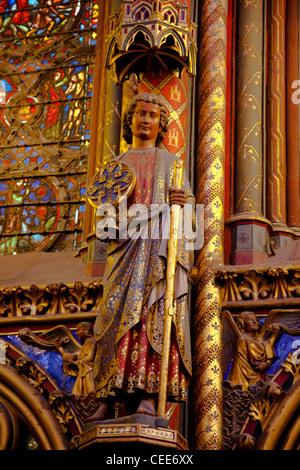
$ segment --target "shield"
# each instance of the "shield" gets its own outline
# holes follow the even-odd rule
[[[104,165],[93,177],[87,189],[87,197],[92,206],[96,208],[102,204],[110,204],[117,206],[121,200],[130,195],[134,188],[136,180],[134,172],[125,164],[121,162],[113,160]]]

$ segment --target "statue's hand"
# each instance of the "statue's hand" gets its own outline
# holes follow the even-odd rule
[[[257,372],[262,372],[268,368],[268,363],[265,361],[255,361],[255,364],[253,364],[253,369]]]
[[[276,323],[275,322],[272,326],[272,333],[275,337],[276,336],[279,334],[280,330],[280,324]]]
[[[174,204],[178,204],[183,207],[187,202],[188,200],[188,196],[184,190],[182,189],[178,189],[170,187],[169,190],[169,200],[171,205]]]

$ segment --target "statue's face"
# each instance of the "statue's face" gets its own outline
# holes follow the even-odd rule
[[[85,335],[84,330],[83,330],[81,325],[78,325],[76,331],[79,341],[82,341],[84,339]]]
[[[255,314],[251,313],[249,313],[245,316],[244,321],[244,330],[249,332],[254,331],[258,331],[259,327],[259,323],[257,319]]]
[[[156,104],[138,101],[132,119],[131,129],[133,136],[138,138],[142,140],[156,140],[158,134],[161,130],[160,123],[160,106]]]

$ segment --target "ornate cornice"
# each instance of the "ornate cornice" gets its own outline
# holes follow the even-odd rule
[[[232,310],[242,309],[251,307],[251,309],[264,307],[269,308],[287,306],[292,307],[300,304],[300,266],[276,266],[265,268],[256,267],[240,268],[229,267],[224,266],[216,271],[215,276],[216,282],[220,288],[223,307]]]
[[[103,286],[102,281],[97,282],[83,283],[78,281],[71,284],[51,284],[44,286],[35,285],[10,287],[0,289],[0,328],[9,325],[20,325],[40,323],[56,323],[58,320],[61,324],[66,320],[70,320],[77,321],[81,319],[94,318],[98,310],[102,300],[102,290]]]

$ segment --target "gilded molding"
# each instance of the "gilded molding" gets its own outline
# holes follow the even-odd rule
[[[17,385],[24,388],[26,384],[37,391],[32,395],[37,396],[39,401],[45,400],[45,402],[49,407],[49,411],[54,415],[58,422],[63,433],[67,438],[71,438],[82,431],[81,410],[84,411],[83,416],[91,414],[95,409],[95,397],[92,396],[84,400],[75,398],[67,394],[59,388],[56,382],[46,370],[35,361],[28,356],[20,349],[6,340],[1,340],[6,346],[5,362],[1,362],[0,369],[9,365],[13,375],[19,377]],[[0,383],[1,381],[1,372],[0,374]],[[1,391],[0,393],[0,402],[1,400]]]
[[[234,269],[230,268],[216,271],[216,282],[220,288],[223,307],[236,310],[242,308],[256,308],[269,307],[294,306],[299,305],[300,299],[300,267],[278,266],[266,268],[244,269],[238,268]]]
[[[0,289],[0,326],[6,324],[5,320],[22,320],[23,324],[33,321],[33,317],[37,320],[51,316],[55,322],[54,315],[71,316],[93,314],[95,316],[102,300],[102,282],[83,283],[78,281],[73,284],[52,284],[44,286],[33,285],[26,287],[22,287],[18,286],[10,288],[4,288]]]
[[[1,436],[2,445],[6,447],[1,450],[14,450],[9,447],[10,442],[17,439],[19,430],[18,432],[16,417],[21,417],[30,429],[38,445],[41,450],[67,450],[69,447],[68,442],[49,406],[45,397],[36,391],[34,387],[21,376],[17,372],[14,368],[7,364],[1,364],[0,371],[0,404],[5,403],[9,410],[9,418],[13,418],[14,426],[6,429],[7,420],[0,420],[0,434],[5,431],[7,433],[5,440],[5,436]]]

